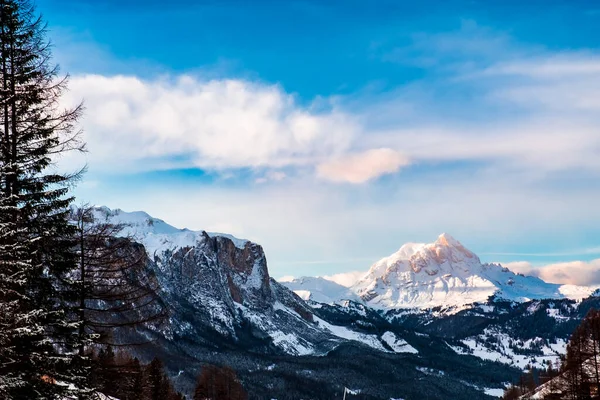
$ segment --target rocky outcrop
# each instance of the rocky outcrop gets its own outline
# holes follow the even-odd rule
[[[160,283],[161,297],[171,308],[171,318],[168,336],[183,338],[188,341],[195,341],[204,346],[208,344],[215,347],[232,346],[258,352],[293,354],[323,354],[339,344],[339,338],[321,328],[315,323],[312,309],[294,293],[269,277],[265,254],[261,246],[249,241],[236,241],[230,237],[199,232],[194,242],[178,248],[155,249],[151,266]]]

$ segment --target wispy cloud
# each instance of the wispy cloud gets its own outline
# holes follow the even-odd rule
[[[317,175],[322,178],[336,182],[363,183],[379,176],[396,172],[402,167],[409,165],[410,161],[406,156],[399,152],[388,148],[382,148],[378,149],[374,149],[359,153],[348,155],[322,163],[317,166]]]
[[[576,261],[558,263],[537,267],[526,261],[507,263],[503,265],[516,272],[538,277],[547,282],[561,284],[568,284],[589,286],[600,285],[600,259],[596,259],[588,262]]]
[[[482,71],[482,75],[493,76],[525,76],[538,79],[583,78],[600,74],[600,59],[597,54],[586,52],[563,52],[556,54],[546,54],[508,62],[500,62]]]
[[[97,164],[91,167],[119,168],[125,163],[134,168],[148,170],[156,169],[156,164],[147,161],[178,158],[179,162],[172,162],[171,168],[193,166],[212,169],[297,165],[309,164],[326,157],[344,152],[348,148],[356,130],[356,124],[349,115],[330,109],[324,112],[317,112],[297,105],[292,95],[286,93],[276,85],[268,85],[239,80],[222,80],[202,81],[185,75],[173,79],[142,80],[133,76],[112,76],[86,75],[73,77],[70,83],[69,101],[73,102],[85,97],[87,112],[83,122],[92,157]]]

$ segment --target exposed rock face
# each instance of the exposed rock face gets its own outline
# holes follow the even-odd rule
[[[118,210],[97,208],[98,218],[108,218],[111,222],[128,224],[125,232],[145,246],[151,260],[148,267],[158,280],[161,300],[170,308],[171,316],[168,325],[157,329],[157,334],[172,343],[181,341],[189,355],[194,356],[200,347],[225,348],[234,348],[266,354],[323,355],[348,340],[359,342],[378,350],[386,350],[383,340],[378,335],[358,333],[346,328],[331,325],[315,317],[313,309],[292,291],[270,278],[265,255],[260,245],[228,235],[178,229],[171,226],[142,212],[128,213]]]
[[[194,246],[187,246],[173,250],[156,251],[154,255],[154,265],[167,303],[177,307],[182,304],[187,304],[191,308],[190,313],[182,313],[178,310],[173,310],[174,334],[185,336],[202,325],[207,330],[214,329],[218,334],[236,341],[248,340],[248,331],[244,328],[250,325],[252,334],[261,339],[270,337],[269,320],[275,318],[279,308],[289,308],[294,315],[286,315],[285,318],[298,320],[293,325],[310,323],[312,316],[310,309],[294,294],[270,279],[265,256],[261,246],[251,242],[245,242],[242,247],[238,246],[229,238],[221,236],[212,236],[201,231]],[[260,346],[269,347],[269,343],[261,341]]]
[[[205,232],[201,232],[194,246],[187,246],[177,249],[173,252],[167,251],[155,254],[155,260],[165,275],[175,280],[184,280],[194,286],[196,282],[200,284],[215,281],[221,286],[229,288],[229,295],[234,302],[251,308],[262,309],[268,308],[273,301],[265,255],[261,246],[251,242],[245,242],[243,248],[236,247],[231,239],[220,236],[211,237]],[[211,290],[214,288],[203,288]]]

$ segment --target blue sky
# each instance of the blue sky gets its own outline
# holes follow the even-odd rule
[[[373,261],[395,251],[405,241],[433,241],[442,231],[451,233],[487,261],[518,262],[516,269],[580,260],[579,268],[599,269],[600,238],[600,96],[600,6],[584,1],[374,1],[174,1],[168,2],[38,0],[38,7],[48,22],[56,60],[71,77],[71,89],[64,100],[68,105],[84,99],[87,111],[82,123],[89,146],[87,177],[77,190],[79,199],[129,210],[142,209],[177,226],[227,232],[257,241],[265,247],[272,275],[321,275],[368,268]],[[85,162],[75,156],[61,161],[67,168]]]

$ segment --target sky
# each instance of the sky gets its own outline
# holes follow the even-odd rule
[[[561,283],[600,283],[600,35],[600,6],[591,1],[370,1],[229,1],[37,0],[37,7],[47,22],[55,60],[71,80],[63,101],[66,107],[84,101],[86,110],[81,122],[88,148],[87,155],[64,155],[59,168],[74,169],[87,163],[88,171],[75,192],[77,200],[129,211],[143,210],[176,226],[228,233],[260,243],[265,250],[272,276],[330,275],[348,271],[366,271],[373,262],[396,251],[404,242],[431,242],[447,231],[486,261],[508,263],[515,269]]]

